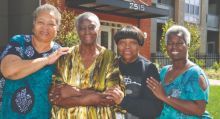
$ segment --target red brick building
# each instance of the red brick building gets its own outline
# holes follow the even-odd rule
[[[43,4],[47,2],[51,3],[52,2],[57,2],[55,3],[61,10],[67,8],[73,10],[74,14],[78,14],[86,11],[90,11],[94,13],[100,18],[101,22],[101,34],[99,40],[98,38],[98,43],[108,48],[116,51],[116,46],[112,38],[115,32],[123,26],[126,25],[131,24],[136,26],[140,28],[146,34],[146,38],[145,43],[141,50],[141,54],[149,59],[150,55],[150,40],[151,40],[149,36],[151,35],[151,19],[148,19],[154,17],[164,16],[168,15],[168,11],[162,9],[156,8],[151,7],[151,0],[55,0],[42,0],[40,4]]]

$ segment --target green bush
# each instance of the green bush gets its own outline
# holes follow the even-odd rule
[[[59,0],[46,0],[45,2],[53,5],[58,8],[61,13],[62,17],[61,23],[57,37],[56,42],[57,42],[63,46],[67,46],[69,47],[75,45],[79,43],[79,39],[77,34],[74,21],[75,21],[75,15],[73,11],[68,9],[63,9],[59,8],[59,7],[61,3],[61,1]]]
[[[69,47],[79,43],[79,39],[77,34],[74,21],[75,21],[75,16],[73,12],[68,10],[64,10],[63,12],[62,10],[62,19],[60,29],[59,27],[58,37],[56,41],[62,45],[63,46],[69,46]]]
[[[210,69],[204,69],[205,72],[209,79],[211,79],[220,80],[220,70]]]
[[[220,70],[220,63],[216,62],[214,62],[212,66],[212,70],[213,69],[216,71]]]
[[[205,66],[205,60],[198,59],[194,57],[190,57],[190,61],[191,60],[196,64],[202,68],[206,67]]]

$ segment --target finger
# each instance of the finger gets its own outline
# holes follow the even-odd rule
[[[67,54],[70,50],[69,49],[71,48],[67,47],[64,47],[60,48],[61,53],[62,52],[66,52]]]
[[[65,86],[65,84],[56,84],[56,88],[61,88]]]
[[[149,77],[151,78],[149,79],[158,85],[160,84],[160,82],[154,78],[153,77]]]
[[[116,98],[117,96],[118,95],[116,91],[113,90],[106,93],[106,94],[108,98],[112,98],[110,97]]]
[[[118,88],[115,89],[115,90],[118,97],[119,98],[123,98],[124,97],[124,93]]]
[[[147,87],[151,89],[153,91],[155,88],[155,84],[153,83],[148,79],[146,82],[147,83]]]
[[[109,95],[109,96],[106,97],[107,99],[114,100],[115,103],[119,103],[120,101],[121,99],[122,101],[122,97],[123,98],[119,92],[119,90],[118,92],[115,88],[115,90],[111,91]]]
[[[147,81],[147,83],[153,87],[158,87],[159,83],[157,81],[153,80],[150,78],[148,78]]]
[[[149,81],[156,85],[160,83],[159,82],[153,78],[151,77],[150,76]]]
[[[67,47],[62,47],[64,48],[60,48],[56,51],[54,53],[56,57],[59,57],[63,55],[68,54],[69,48]]]
[[[49,98],[52,97],[53,97],[53,93],[49,93]]]
[[[153,86],[147,85],[148,88],[153,92],[154,92],[154,90]]]
[[[107,106],[114,105],[115,104],[114,100],[108,99],[102,99],[100,103],[101,103],[101,105]]]
[[[62,47],[59,49],[66,51],[67,51],[71,48],[67,47]]]
[[[148,78],[147,77],[146,83],[147,85],[154,86],[154,83]]]
[[[50,102],[54,103],[56,100],[56,98],[52,97],[49,98]]]
[[[106,91],[107,92],[111,91],[115,88],[111,87],[109,88],[107,88]]]

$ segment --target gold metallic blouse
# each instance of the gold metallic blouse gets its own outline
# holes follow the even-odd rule
[[[119,85],[123,91],[125,87],[122,80],[123,80],[121,75],[119,71],[118,62],[117,58],[113,52],[103,47],[100,48],[100,54],[89,68],[85,69],[84,65],[83,65],[81,57],[79,53],[79,47],[78,45],[71,48],[71,53],[60,58],[57,63],[57,73],[56,73],[54,78],[53,79],[54,82],[58,82],[55,80],[60,80],[58,81],[62,83],[66,83],[72,86],[75,86],[82,89],[88,89],[86,88],[93,89],[99,91],[105,91],[107,87],[111,87],[115,85]],[[117,106],[106,107],[86,106],[77,106],[70,108],[62,108],[55,106],[53,106],[52,111],[52,119],[115,119],[116,112],[115,111],[117,107]]]

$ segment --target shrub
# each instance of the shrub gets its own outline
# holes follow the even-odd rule
[[[46,4],[47,3],[51,4],[58,8],[61,13],[62,17],[61,23],[57,37],[56,42],[57,42],[63,46],[72,46],[79,43],[79,39],[77,34],[74,21],[75,21],[75,15],[73,11],[69,9],[63,9],[59,8],[59,4],[60,5],[62,1],[58,0],[46,0]]]
[[[72,46],[79,43],[79,39],[77,34],[76,32],[75,23],[74,25],[75,17],[75,16],[72,11],[68,10],[64,10],[63,12],[62,10],[62,19],[60,29],[59,27],[58,37],[56,41],[62,45],[63,46]]]
[[[212,70],[213,69],[216,71],[220,70],[220,63],[216,62],[214,62],[212,66]]]

